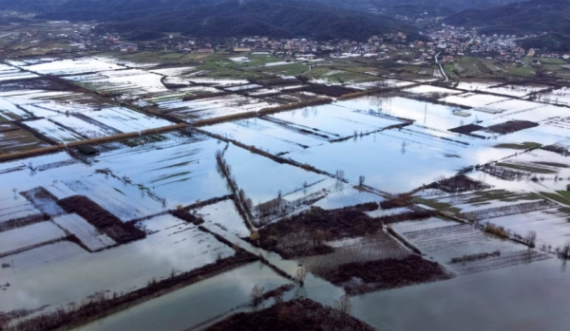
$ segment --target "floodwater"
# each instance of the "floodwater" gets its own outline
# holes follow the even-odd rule
[[[536,330],[563,331],[568,330],[570,316],[567,312],[568,298],[564,289],[570,286],[570,270],[566,270],[563,262],[552,259],[545,261],[459,277],[450,280],[367,294],[361,297],[352,298],[352,315],[381,330],[423,331],[427,330],[450,331],[475,331]]]
[[[147,331],[162,330],[184,330],[220,317],[239,307],[249,304],[249,294],[254,286],[260,286],[269,291],[290,282],[278,275],[272,270],[258,261],[244,266],[240,267],[152,300],[146,302],[124,311],[78,329],[82,331],[89,331],[104,330],[108,331],[131,330]]]
[[[219,257],[224,258],[234,255],[234,251],[229,247],[219,242],[211,235],[198,230],[194,225],[182,224],[173,227],[161,217],[156,220],[150,219],[147,223],[159,222],[156,226],[162,230],[148,236],[144,239],[120,246],[113,249],[90,254],[73,243],[64,241],[30,250],[0,259],[0,264],[9,264],[9,268],[0,269],[0,279],[11,284],[7,290],[0,292],[0,312],[26,308],[31,309],[47,305],[55,307],[73,302],[79,302],[86,297],[98,291],[106,291],[107,295],[129,291],[146,286],[151,279],[159,280],[168,277],[172,272],[181,273],[215,262]]]
[[[324,145],[288,154],[292,159],[301,163],[311,164],[317,168],[333,173],[340,169],[344,171],[344,177],[355,184],[361,174],[366,177],[365,184],[375,187],[387,192],[394,193],[406,192],[425,184],[433,182],[435,178],[442,176],[452,176],[463,167],[479,164],[483,164],[493,160],[501,159],[514,153],[512,151],[487,147],[483,145],[467,147],[463,145],[455,144],[423,134],[414,128],[414,130],[390,131],[364,136],[338,143]]]
[[[214,134],[230,139],[238,141],[246,145],[253,146],[263,150],[266,150],[274,154],[278,154],[315,146],[322,144],[325,142],[322,138],[301,133],[273,122],[257,118],[223,123],[205,127],[202,127],[202,129]]]
[[[238,187],[244,190],[247,197],[253,200],[254,204],[262,203],[277,198],[280,192],[284,196],[291,192],[301,189],[306,184],[311,184],[326,178],[327,177],[287,164],[282,164],[240,148],[230,145],[228,149],[225,153],[226,162],[232,166],[232,174],[235,178]]]

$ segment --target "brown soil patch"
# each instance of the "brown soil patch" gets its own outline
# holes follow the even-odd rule
[[[6,125],[0,135],[0,155],[5,154],[10,154],[27,151],[50,146],[49,144],[39,139],[31,133],[19,127],[15,126],[11,124],[9,129]]]
[[[298,299],[292,301],[276,304],[266,309],[256,312],[236,314],[206,329],[208,331],[224,331],[229,330],[252,331],[297,331],[301,330],[308,331],[338,330],[349,331],[371,331],[375,329],[345,313],[342,313],[329,307],[325,307],[309,299]]]
[[[314,206],[309,211],[296,215],[289,219],[273,223],[259,230],[259,239],[250,240],[253,244],[278,253],[284,258],[289,259],[295,257],[317,255],[331,253],[334,249],[324,244],[325,241],[366,235],[378,232],[381,228],[381,223],[376,219],[372,218],[360,211],[349,208],[333,210],[324,210]]]
[[[375,219],[385,224],[390,224],[407,221],[426,219],[432,217],[436,216],[440,213],[436,210],[419,210],[397,214],[384,216]]]
[[[331,97],[339,97],[343,95],[351,93],[358,92],[358,90],[348,88],[340,86],[313,85],[311,85],[303,89],[306,91]]]
[[[123,243],[144,238],[146,236],[144,232],[130,223],[124,223],[117,217],[87,197],[78,195],[63,199],[58,201],[58,205],[62,207],[67,213],[75,213],[82,217],[101,231],[106,234],[118,243]]]
[[[508,121],[504,123],[499,124],[488,127],[488,130],[500,134],[506,134],[515,132],[530,128],[539,126],[539,124],[531,121],[525,121],[516,120],[512,121]]]
[[[380,202],[380,207],[383,209],[388,209],[399,208],[408,206],[412,204],[412,198],[410,195],[404,194],[403,195],[399,195],[392,198],[391,199]]]
[[[557,153],[563,155],[568,155],[569,153],[568,149],[566,147],[555,145],[548,145],[550,146],[545,146],[541,147],[541,149]]]
[[[477,125],[473,124],[470,124],[466,125],[450,129],[447,131],[463,134],[471,134],[472,132],[484,129],[484,127],[482,126]]]
[[[318,275],[336,285],[342,286],[349,295],[355,295],[375,291],[401,287],[413,284],[422,283],[452,278],[439,265],[438,263],[422,259],[420,256],[413,255],[403,259],[387,259],[376,261],[359,263],[359,262],[345,264],[334,270]]]
[[[462,192],[487,189],[491,188],[491,186],[482,182],[474,180],[466,176],[462,175],[458,175],[453,177],[444,179],[433,183],[426,187],[432,189],[439,189],[449,193]]]
[[[184,209],[178,209],[176,210],[171,212],[172,215],[176,217],[189,223],[192,223],[196,225],[204,224],[204,220],[190,213],[188,210]]]

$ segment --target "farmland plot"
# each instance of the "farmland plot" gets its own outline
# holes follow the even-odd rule
[[[284,197],[293,192],[302,190],[303,186],[312,184],[326,178],[322,175],[311,172],[286,164],[281,164],[269,159],[240,148],[230,145],[224,155],[225,159],[232,169],[232,174],[235,178],[238,187],[244,190],[247,197],[252,199],[254,205],[268,201],[277,198],[280,191]]]
[[[157,233],[161,231],[172,231],[172,229],[183,230],[188,228],[188,222],[173,216],[169,213],[165,214],[156,216],[136,222],[136,227],[148,234],[153,234]]]
[[[145,190],[149,190],[157,196],[166,200],[171,207],[181,204],[186,205],[192,204],[198,201],[227,195],[226,182],[216,171],[215,152],[224,147],[216,140],[206,138],[200,135],[189,136],[181,131],[162,136],[162,140],[156,143],[148,140],[144,145],[130,148],[124,148],[100,154],[96,157],[98,169],[110,169],[112,173],[121,178],[126,177],[133,183]]]
[[[534,230],[537,234],[537,247],[541,248],[548,247],[552,250],[563,247],[568,241],[568,236],[570,236],[570,227],[568,223],[570,215],[565,208],[555,208],[551,209],[494,218],[490,221],[496,225],[501,226],[515,233],[524,235]]]
[[[412,253],[383,231],[379,231],[377,234],[362,237],[341,239],[326,242],[326,245],[335,248],[335,252],[325,255],[300,258],[300,261],[309,268],[312,272],[321,273],[331,270],[343,264],[357,262],[364,262],[395,258],[395,259],[404,258]]]
[[[233,200],[228,199],[220,202],[195,209],[195,210],[205,221],[207,226],[211,228],[216,227],[236,235],[239,237],[249,237],[250,232],[245,225],[244,221],[237,211]]]
[[[190,76],[191,73],[195,71],[196,67],[190,66],[186,66],[188,67],[176,67],[168,68],[154,69],[148,70],[149,72],[161,75],[173,77],[185,77]]]
[[[44,188],[43,187],[39,187],[25,192],[21,192],[20,194],[30,201],[33,205],[43,213],[51,216],[55,216],[60,215],[65,213],[57,204],[57,198]]]
[[[38,246],[45,243],[50,243],[66,237],[65,232],[51,222],[42,222],[15,229],[2,232],[0,232],[0,256],[4,257],[10,254]]]
[[[106,71],[93,74],[65,77],[87,88],[95,90],[101,93],[137,95],[141,94],[150,93],[163,92],[169,90],[161,83],[162,76],[160,75],[148,72],[138,69],[127,69],[129,70]]]
[[[88,117],[116,130],[124,133],[141,131],[148,129],[162,127],[172,125],[172,123],[168,121],[155,117],[153,117],[124,108],[118,107],[104,108],[100,111],[90,112],[84,115]]]
[[[473,93],[464,93],[464,94],[448,96],[439,100],[439,101],[456,105],[475,108],[480,107],[485,107],[496,102],[508,100],[508,98],[504,97],[489,95]]]
[[[233,92],[236,92],[249,90],[258,89],[263,87],[262,85],[254,84],[249,84],[245,85],[242,85],[229,87],[225,88],[225,90]]]
[[[323,106],[309,107],[299,110],[278,113],[263,118],[291,129],[304,132],[330,140],[349,137],[358,134],[368,133],[381,130],[387,127],[394,125],[402,124],[402,121],[388,117],[378,116],[364,112],[360,112],[336,105],[321,105]]]
[[[76,214],[67,214],[53,218],[53,222],[73,235],[75,235],[81,242],[84,245],[92,252],[100,250],[110,246],[114,246],[116,242],[105,234],[101,233],[92,225]]]
[[[428,96],[437,95],[439,96],[457,94],[463,93],[460,91],[436,86],[428,85],[421,85],[419,86],[403,89],[402,92],[407,93],[416,94],[424,96]]]
[[[71,302],[78,302],[98,291],[127,292],[146,286],[151,279],[161,280],[169,277],[173,270],[177,274],[188,271],[216,262],[218,257],[225,258],[234,255],[234,251],[218,241],[209,234],[202,232],[192,225],[187,225],[184,229],[172,228],[149,235],[146,239],[91,254],[80,250],[77,245],[65,242],[58,243],[31,250],[0,259],[0,264],[13,264],[17,270],[16,276],[11,268],[0,270],[0,277],[11,284],[1,295],[0,311],[9,311],[17,309],[34,308],[49,305],[54,308],[66,305]]]
[[[228,95],[226,96],[188,101],[170,102],[158,105],[160,108],[179,118],[188,122],[214,118],[243,113],[256,112],[262,109],[270,107],[278,106],[278,104],[274,104],[257,99],[236,95]]]
[[[0,64],[0,80],[1,82],[13,80],[18,80],[25,79],[34,78],[38,77],[38,75],[23,71],[20,70],[11,66],[9,66],[4,64]]]
[[[105,125],[101,124],[94,120],[88,121],[83,120],[82,118],[89,118],[87,117],[81,117],[61,115],[50,118],[50,121],[65,127],[77,133],[83,137],[86,137],[91,139],[96,138],[115,135],[121,132]]]
[[[99,173],[74,179],[62,179],[53,186],[65,185],[71,191],[78,195],[86,196],[116,216],[124,222],[144,217],[162,212],[166,207],[165,202],[159,198],[153,197],[141,190],[139,186],[130,183],[125,179],[121,180],[110,175],[106,175],[102,173]]]
[[[301,207],[306,208],[312,206],[318,207],[326,210],[337,209],[373,202],[377,203],[385,199],[374,193],[354,187],[350,184],[345,183],[334,178],[326,178],[317,182],[304,185],[300,189],[284,195],[283,199],[292,203],[299,202]],[[307,199],[311,200],[316,197],[320,198],[309,205]],[[357,182],[356,178],[353,182]],[[299,210],[294,211],[298,212]]]
[[[74,102],[73,97],[70,101],[53,100],[49,100],[41,102],[35,102],[30,104],[22,105],[22,108],[29,112],[34,114],[39,117],[46,117],[53,116],[55,112],[55,114],[69,114],[82,113],[95,110],[96,108],[100,108],[95,105],[96,104]]]
[[[0,192],[0,224],[7,221],[15,219],[19,219],[33,216],[41,218],[41,211],[39,210],[29,201],[15,192],[10,192],[9,188],[3,188]]]
[[[314,146],[324,143],[323,139],[319,137],[306,134],[290,129],[289,127],[280,125],[274,122],[258,118],[228,122],[202,127],[203,130],[216,134],[229,139],[235,140],[249,146],[254,146],[260,149],[269,151],[275,154],[280,154]]]
[[[78,74],[120,69],[125,68],[123,67],[109,62],[105,62],[103,59],[91,58],[81,58],[79,59],[56,60],[52,62],[46,62],[24,66],[22,68],[29,71],[47,75],[67,75]]]
[[[54,140],[54,141],[66,143],[71,142],[83,140],[84,138],[77,134],[49,120],[45,119],[37,119],[39,120],[27,121],[26,120],[25,125],[39,132],[49,138]]]
[[[548,93],[538,94],[537,99],[542,102],[558,105],[563,105],[567,106],[570,105],[570,88],[564,87]]]
[[[241,79],[228,79],[206,78],[193,78],[189,80],[191,83],[199,85],[201,84],[215,86],[224,87],[242,85],[247,84],[249,80]]]
[[[493,86],[500,84],[500,82],[486,81],[479,81],[475,82],[467,81],[462,81],[457,84],[456,87],[458,89],[470,91],[482,91]]]
[[[385,88],[400,88],[410,86],[416,84],[415,82],[397,80],[393,79],[387,79],[385,80],[365,82],[352,82],[346,86],[349,87],[364,90],[370,89]]]
[[[529,250],[524,246],[512,243],[487,234],[469,224],[459,224],[452,222],[445,226],[433,227],[429,225],[432,219],[425,221],[393,224],[393,229],[417,246],[421,251],[435,258],[460,274],[464,274],[487,271],[552,258],[547,254]],[[453,262],[453,258],[458,259],[486,253],[490,255],[484,258],[460,260],[462,262]],[[440,224],[441,220],[435,219],[434,221]],[[492,254],[498,250],[501,254]],[[428,224],[427,228],[423,228],[424,224]]]
[[[509,99],[492,103],[487,105],[486,109],[492,110],[497,113],[498,113],[497,118],[504,117],[513,117],[518,119],[519,115],[532,110],[544,107],[544,105],[539,103],[529,101],[513,99]],[[541,119],[534,118],[530,118],[537,123]]]
[[[48,146],[50,145],[40,140],[28,131],[9,123],[0,124],[0,155],[35,149]]]
[[[469,123],[484,119],[491,116],[483,113],[474,113],[470,116],[465,118],[454,115],[454,107],[406,98],[396,97],[383,98],[373,97],[364,98],[339,102],[338,105],[359,111],[363,113],[367,112],[371,114],[393,116],[412,120],[419,125],[443,131]]]
[[[422,185],[431,183],[436,178],[442,176],[452,177],[459,169],[476,164],[482,164],[511,155],[513,151],[496,149],[483,145],[466,146],[437,138],[430,134],[414,127],[414,129],[398,131],[392,130],[334,144],[327,144],[304,150],[290,153],[290,158],[303,164],[309,164],[319,169],[334,173],[339,169],[344,171],[345,178],[355,182],[361,174],[367,178],[365,184],[387,192],[396,193],[407,192]]]
[[[7,121],[24,119],[33,117],[31,116],[33,115],[29,113],[16,106],[12,101],[4,97],[0,97],[0,120],[9,120]]]
[[[493,93],[510,96],[523,98],[523,97],[527,96],[532,93],[536,93],[545,90],[549,88],[549,86],[541,85],[514,85],[511,84],[507,85],[495,86],[484,89],[485,92]]]
[[[318,207],[325,209],[337,209],[371,202],[375,202],[377,203],[383,200],[379,195],[362,190],[355,189],[351,185],[347,184],[343,185],[339,190],[338,184],[335,183],[335,190],[334,190],[324,198],[312,205]]]
[[[87,94],[68,91],[54,91],[38,89],[18,89],[16,90],[0,92],[0,100],[4,100],[8,102],[8,104],[3,103],[4,107],[8,107],[8,110],[13,111],[9,104],[17,105],[21,106],[33,104],[38,104],[45,109],[60,113],[69,112],[78,112],[87,110],[89,107],[94,106],[97,101],[91,96]]]

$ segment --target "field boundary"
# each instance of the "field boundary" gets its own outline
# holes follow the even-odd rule
[[[182,129],[188,127],[189,125],[185,123],[181,123],[173,125],[167,126],[135,132],[126,133],[105,137],[90,139],[63,144],[56,145],[27,151],[4,155],[0,155],[0,162],[10,161],[33,156],[37,156],[61,151],[80,146],[101,144],[115,141],[147,135]]]

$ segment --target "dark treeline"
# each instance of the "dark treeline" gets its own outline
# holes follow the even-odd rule
[[[410,25],[391,17],[374,15],[365,12],[330,6],[306,0],[292,0],[270,1],[266,0],[246,1],[223,1],[172,0],[168,1],[138,0],[115,1],[105,0],[67,0],[62,4],[43,9],[38,17],[49,19],[84,20],[96,20],[106,22],[100,28],[120,32],[134,32],[154,35],[157,33],[178,31],[188,35],[199,37],[229,37],[259,35],[277,37],[304,37],[318,39],[335,39],[344,38],[356,40],[365,40],[373,35],[395,32],[404,32],[412,39],[420,37],[416,29]]]

